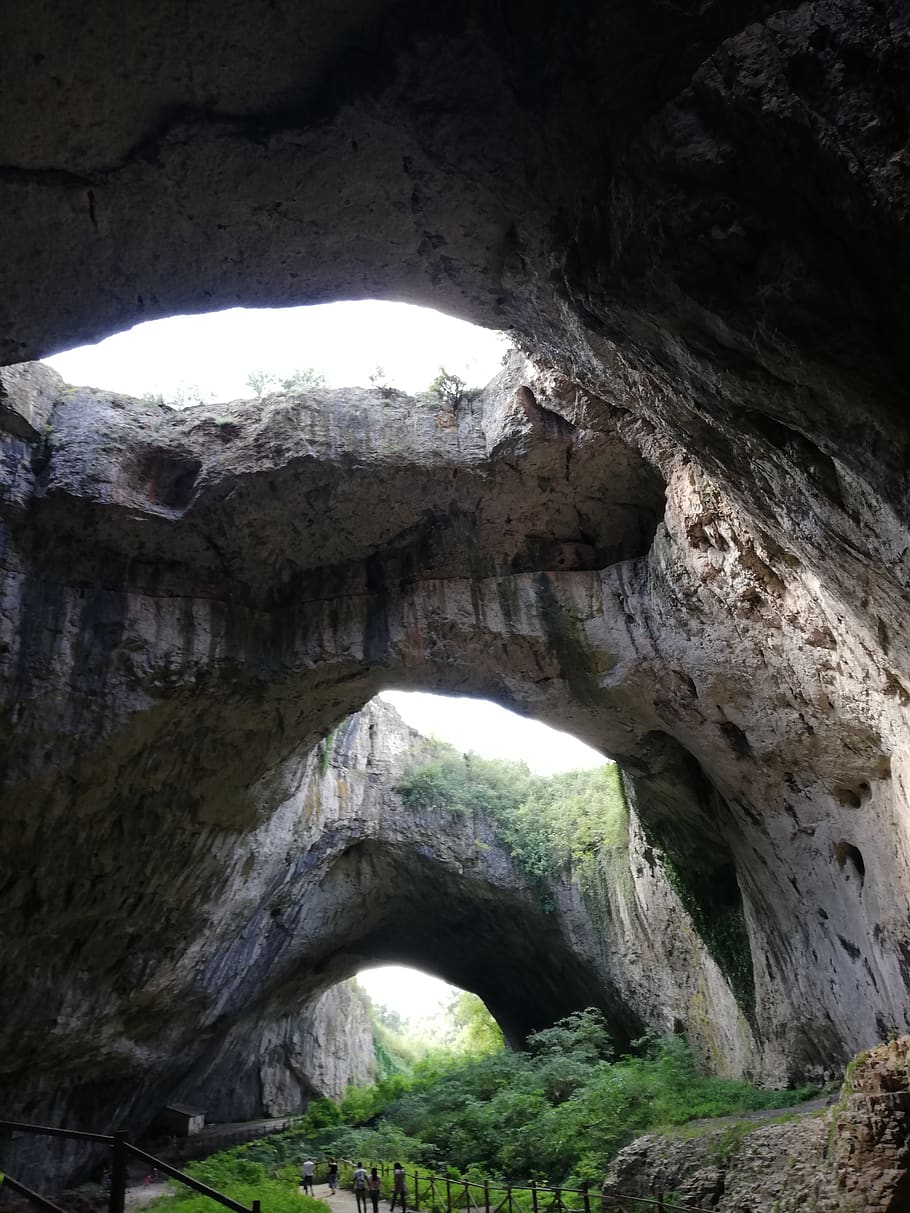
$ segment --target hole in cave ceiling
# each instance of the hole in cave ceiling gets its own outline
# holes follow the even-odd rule
[[[305,386],[309,371],[329,387],[387,386],[414,394],[425,390],[444,366],[472,386],[483,386],[497,373],[508,344],[505,333],[487,330],[430,309],[388,301],[369,300],[280,309],[235,309],[198,315],[178,316],[144,323],[92,345],[60,353],[44,360],[67,381],[136,396],[152,396],[177,406],[252,397],[279,388],[302,372]]]

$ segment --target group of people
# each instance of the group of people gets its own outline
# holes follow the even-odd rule
[[[367,1196],[371,1200],[373,1213],[378,1213],[378,1204],[382,1190],[382,1182],[376,1167],[372,1167],[368,1174],[362,1163],[358,1161],[353,1173],[353,1184],[358,1213],[367,1213]],[[396,1162],[393,1168],[393,1188],[390,1206],[390,1213],[395,1209],[397,1203],[402,1213],[406,1213],[406,1199],[407,1195],[404,1169],[401,1164]],[[312,1160],[306,1160],[302,1167],[302,1185],[306,1193],[313,1195],[315,1164]],[[329,1159],[327,1180],[332,1196],[336,1192],[338,1185],[339,1169],[336,1159]]]

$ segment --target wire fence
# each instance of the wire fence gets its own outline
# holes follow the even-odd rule
[[[129,1157],[134,1157],[230,1210],[234,1213],[261,1213],[259,1200],[255,1200],[249,1207],[214,1189],[159,1158],[149,1154],[132,1144],[126,1131],[118,1131],[110,1135],[9,1121],[0,1121],[0,1134],[17,1135],[34,1135],[83,1140],[110,1147],[111,1151],[109,1213],[124,1213],[127,1182],[127,1165]],[[12,1189],[48,1213],[62,1213],[58,1206],[7,1173],[0,1175],[0,1179]]]
[[[647,1196],[602,1191],[593,1184],[575,1188],[550,1187],[532,1182],[526,1185],[507,1185],[441,1176],[419,1168],[405,1168],[406,1209],[418,1213],[651,1213],[655,1210],[664,1210],[668,1213],[717,1213],[691,1204],[683,1205],[660,1193]],[[375,1166],[382,1184],[382,1195],[391,1198],[394,1192],[393,1164],[372,1161],[363,1163],[368,1175]],[[353,1188],[353,1173],[356,1163],[348,1159],[338,1159],[340,1185]],[[320,1163],[316,1172],[321,1176],[327,1172],[327,1163]],[[366,1212],[366,1192],[363,1199]]]

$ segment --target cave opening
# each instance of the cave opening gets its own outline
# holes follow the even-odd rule
[[[718,1010],[723,984],[665,918],[665,948],[653,913],[626,920],[640,951],[625,967],[635,1005],[664,1005],[707,1026],[731,1067],[777,1077],[866,1048],[886,1020],[907,1027],[906,922],[887,908],[906,903],[907,493],[900,337],[906,326],[904,190],[894,186],[906,150],[902,26],[883,11],[857,22],[849,6],[577,5],[562,13],[405,5],[267,6],[190,6],[189,24],[155,4],[141,34],[116,12],[66,12],[49,24],[37,6],[10,5],[9,122],[3,188],[9,206],[2,361],[13,364],[142,317],[239,301],[277,303],[364,293],[420,299],[520,332],[547,361],[606,402],[594,420],[621,433],[661,476],[628,457],[614,477],[616,444],[591,444],[585,479],[613,496],[598,510],[559,474],[586,468],[569,443],[540,445],[544,469],[501,467],[500,498],[455,466],[421,480],[420,506],[407,517],[386,507],[391,479],[370,496],[371,467],[337,500],[295,476],[306,458],[297,415],[279,415],[255,466],[256,423],[214,412],[198,429],[178,421],[158,454],[151,412],[136,413],[129,458],[100,403],[80,428],[68,410],[7,419],[0,654],[8,664],[3,852],[16,857],[1,909],[11,937],[4,1047],[18,1104],[64,1114],[63,1091],[83,1081],[79,1039],[66,1040],[63,1024],[90,1024],[101,1049],[143,1055],[154,1009],[198,1005],[173,1035],[207,1031],[233,997],[223,976],[242,953],[219,910],[220,872],[231,870],[230,837],[254,832],[278,804],[287,771],[388,675],[458,690],[471,684],[601,739],[630,772],[651,835],[628,879],[659,901],[657,843],[673,856],[684,896],[716,874],[719,897],[689,899],[719,941],[733,912],[739,921],[726,967],[759,956],[752,1026]],[[251,914],[286,923],[280,880],[249,847]],[[882,753],[896,756],[890,786],[865,783]],[[187,880],[206,892],[187,906]]]
[[[109,336],[96,343],[59,352],[44,360],[68,382],[184,407],[325,387],[335,389],[361,387],[414,397],[427,392],[443,367],[468,389],[480,389],[496,375],[510,343],[504,331],[482,327],[426,307],[380,299],[366,299],[284,308],[236,308],[148,321]]]
[[[356,976],[356,984],[369,1001],[368,1011],[373,1031],[374,1050],[378,1070],[385,1073],[408,1067],[432,1050],[442,1049],[454,1053],[481,1053],[504,1047],[504,1038],[495,1018],[476,994],[452,985],[427,972],[404,965],[386,965],[359,971]]]

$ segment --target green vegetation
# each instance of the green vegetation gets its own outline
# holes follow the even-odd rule
[[[284,391],[304,391],[325,386],[326,382],[325,376],[312,367],[297,368],[285,377],[264,369],[254,369],[246,376],[246,383],[254,392],[259,399],[271,389],[279,388]]]
[[[741,896],[732,864],[711,873],[710,879],[694,880],[685,876],[664,851],[658,849],[658,855],[668,881],[692,919],[697,931],[727,979],[740,1007],[750,1022],[755,1023],[755,995],[752,959]]]
[[[338,730],[337,726],[330,730],[323,741],[323,746],[321,754],[320,763],[321,774],[326,774],[332,754]]]
[[[475,397],[480,389],[469,389],[465,380],[456,374],[441,366],[438,374],[427,389],[427,395],[454,411],[459,407],[464,400]]]
[[[246,1167],[260,1168],[264,1183],[286,1183],[295,1199],[299,1164],[305,1156],[363,1157],[366,1161],[402,1160],[411,1172],[416,1168],[477,1182],[526,1184],[530,1179],[555,1186],[576,1187],[587,1181],[598,1183],[615,1152],[641,1133],[681,1125],[692,1120],[789,1105],[810,1096],[814,1091],[761,1091],[746,1084],[703,1075],[682,1039],[648,1037],[636,1043],[638,1054],[612,1059],[612,1047],[601,1012],[588,1008],[528,1038],[528,1052],[493,1051],[473,1058],[437,1052],[416,1063],[410,1078],[399,1072],[370,1087],[350,1090],[339,1107],[327,1099],[314,1102],[289,1132],[226,1152],[195,1166],[193,1173],[234,1196],[249,1181]],[[268,1191],[268,1213],[285,1213],[285,1204]],[[726,1150],[744,1130],[735,1125],[717,1147]],[[179,1213],[196,1213],[181,1199]],[[261,1187],[254,1195],[267,1199]]]
[[[618,767],[611,763],[590,771],[578,771],[546,777],[533,775],[524,763],[485,759],[473,754],[460,754],[450,746],[436,742],[430,761],[407,772],[397,788],[405,803],[415,807],[455,813],[484,812],[494,824],[497,834],[531,878],[543,882],[570,867],[583,885],[589,882],[596,859],[601,850],[626,846],[628,813]]]
[[[431,759],[407,772],[397,788],[405,803],[419,808],[456,813],[483,812],[492,822],[500,839],[538,887],[543,904],[549,904],[548,882],[569,873],[579,886],[595,923],[601,922],[608,909],[610,883],[629,879],[624,860],[628,839],[628,811],[620,770],[615,764],[548,777],[534,776],[523,763],[484,759],[474,754],[459,754],[453,747],[434,741]],[[706,945],[726,977],[744,1014],[754,1021],[754,981],[748,935],[734,865],[712,871],[709,878],[687,876],[671,859],[653,830],[647,834],[665,874]]]
[[[207,403],[211,400],[211,394],[204,391],[199,385],[190,383],[180,383],[166,396],[160,392],[155,393],[147,392],[141,398],[145,404],[155,406],[182,409]]]
[[[185,1170],[192,1176],[249,1207],[257,1198],[269,1213],[326,1213],[325,1203],[299,1193],[300,1173],[298,1162],[279,1162],[277,1150],[248,1145],[221,1152],[201,1161],[187,1164]],[[207,1197],[175,1184],[176,1194],[153,1203],[157,1209],[174,1209],[175,1213],[210,1213],[220,1208]]]
[[[381,365],[377,365],[374,370],[368,377],[371,387],[380,392],[381,396],[387,400],[395,396],[401,394],[388,381],[385,369]]]
[[[453,994],[448,1004],[435,1014],[406,1022],[398,1012],[368,1000],[373,1033],[374,1049],[380,1080],[400,1074],[410,1078],[416,1064],[433,1053],[446,1052],[453,1053],[461,1058],[477,1057],[504,1047],[502,1032],[479,997],[464,991]]]

